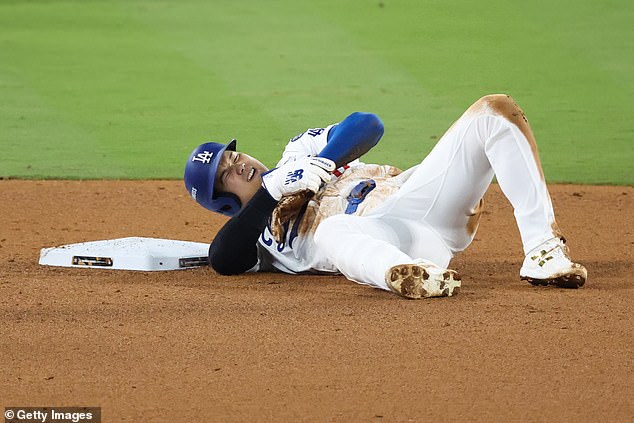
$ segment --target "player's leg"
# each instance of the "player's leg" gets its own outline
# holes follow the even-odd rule
[[[430,280],[438,282],[437,288],[448,286],[451,291],[460,284],[454,271],[446,269],[454,253],[466,247],[472,240],[478,223],[480,201],[489,186],[494,174],[482,145],[469,141],[473,130],[472,117],[465,113],[442,138],[430,154],[421,164],[405,172],[407,180],[399,191],[367,215],[354,219],[349,216],[335,216],[321,224],[329,223],[332,230],[317,232],[317,236],[329,231],[345,243],[331,252],[336,265],[349,279],[383,288],[388,287],[402,295],[417,298],[418,288]],[[409,281],[415,284],[413,294],[406,285]],[[380,236],[387,233],[391,236]]]
[[[515,216],[523,242],[525,257],[520,273],[522,279],[536,285],[554,285],[567,288],[578,288],[585,283],[587,272],[584,267],[570,260],[564,238],[557,225],[551,200],[541,166],[535,138],[525,115],[519,106],[508,96],[494,96],[486,101],[486,107],[496,115],[509,122],[511,136],[504,140],[490,140],[487,144],[487,156],[493,167],[501,188],[513,206]],[[521,154],[521,161],[513,157]],[[526,148],[527,144],[530,148],[530,153]]]
[[[337,216],[328,219],[321,224],[316,233],[315,239],[344,275],[350,279],[385,289],[389,285],[385,275],[392,267],[400,265],[411,265],[422,259],[431,261],[441,267],[447,267],[453,254],[466,248],[472,240],[478,223],[481,199],[491,182],[494,172],[485,147],[487,139],[507,136],[511,125],[487,112],[487,102],[492,98],[486,97],[477,102],[451,127],[421,164],[412,171],[408,171],[409,177],[400,190],[365,217]],[[502,129],[506,130],[505,134],[498,134]]]
[[[386,290],[391,290],[401,295],[411,298],[452,296],[461,283],[457,274],[433,263],[448,263],[452,254],[437,234],[423,222],[406,220],[347,215],[337,215],[324,220],[319,226],[315,234],[315,243],[344,276],[353,281]],[[420,255],[412,258],[406,251],[416,251]],[[423,261],[419,258],[424,256],[427,260]]]
[[[545,243],[560,239],[551,201],[543,175],[533,134],[522,111],[509,96],[501,95],[485,96],[469,108],[447,132],[399,191],[375,212],[380,215],[401,219],[421,218],[436,230],[454,253],[465,249],[473,240],[479,216],[480,201],[495,174],[502,190],[512,204],[526,255]],[[548,245],[546,255],[553,260],[551,264],[560,262],[565,273],[572,271],[572,263],[559,253],[563,248]],[[416,252],[410,250],[409,254],[415,256]]]

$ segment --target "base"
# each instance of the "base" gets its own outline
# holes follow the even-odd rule
[[[129,237],[116,239],[80,243],[41,249],[39,265],[86,268],[95,268],[119,270],[159,271],[183,269],[208,265],[208,254],[209,244],[174,240],[137,237]]]

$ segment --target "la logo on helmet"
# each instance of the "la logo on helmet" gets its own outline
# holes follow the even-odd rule
[[[214,154],[210,152],[205,150],[204,152],[200,153],[198,153],[194,158],[193,156],[192,161],[198,161],[204,164],[209,164]]]

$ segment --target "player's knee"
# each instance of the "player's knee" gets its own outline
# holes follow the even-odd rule
[[[511,104],[515,104],[515,103],[511,96],[506,94],[490,94],[484,96],[477,100],[474,104],[476,106],[486,106],[492,108],[498,108],[501,106]]]
[[[524,113],[511,96],[506,94],[492,94],[484,96],[477,101],[472,107],[475,110],[486,110],[496,115],[504,117],[509,121],[519,126],[522,122],[526,123],[528,122]]]

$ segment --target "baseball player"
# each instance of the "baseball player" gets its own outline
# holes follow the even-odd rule
[[[208,209],[231,216],[210,245],[209,254],[210,265],[219,273],[229,275],[260,271],[279,271],[287,273],[340,273],[352,281],[395,293],[407,298],[447,297],[457,293],[461,284],[460,276],[448,267],[453,256],[470,245],[477,230],[485,193],[495,174],[501,189],[513,207],[525,254],[519,277],[534,285],[579,288],[585,283],[587,272],[583,266],[570,260],[564,238],[558,229],[531,128],[522,110],[509,95],[488,95],[473,103],[447,131],[421,163],[405,171],[387,165],[365,164],[357,159],[381,139],[385,127],[375,114],[355,112],[337,124],[307,130],[289,141],[277,166],[270,171],[255,158],[236,150],[235,139],[227,144],[205,143],[194,149],[187,162],[184,177],[186,187],[193,199]]]

